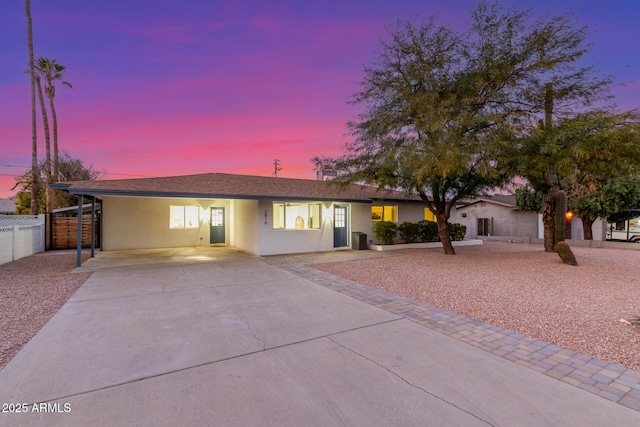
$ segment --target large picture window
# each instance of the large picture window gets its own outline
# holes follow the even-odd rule
[[[198,206],[171,206],[170,207],[170,229],[199,228],[199,212],[200,210]]]
[[[424,208],[424,220],[436,222],[437,221],[435,216],[432,211],[428,208]]]
[[[321,222],[321,203],[281,203],[273,202],[273,229],[319,229]]]
[[[371,217],[373,222],[385,221],[392,222],[398,222],[398,206],[372,206],[371,211]]]

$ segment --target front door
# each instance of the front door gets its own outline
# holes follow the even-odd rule
[[[210,224],[210,244],[225,244],[225,207],[211,207]]]
[[[348,207],[344,205],[334,205],[334,247],[348,247]]]

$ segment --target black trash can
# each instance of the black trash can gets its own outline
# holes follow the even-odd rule
[[[368,249],[367,240],[367,236],[365,233],[359,232],[352,232],[352,250],[364,250]]]

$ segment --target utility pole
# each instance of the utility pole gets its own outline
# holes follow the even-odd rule
[[[273,161],[274,167],[274,171],[273,176],[276,177],[277,177],[278,170],[279,171],[283,169],[280,166],[280,160],[278,159],[274,159]]]

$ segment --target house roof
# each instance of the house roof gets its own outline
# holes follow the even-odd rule
[[[5,199],[0,199],[0,213],[5,214],[11,214],[15,212],[16,211],[15,198],[16,197],[13,197]]]
[[[463,206],[461,206],[457,209],[462,209],[480,202],[486,202],[514,209],[516,206],[515,195],[492,195],[490,196],[482,196],[472,200],[468,203]]]
[[[115,180],[80,181],[50,184],[52,188],[63,190],[75,195],[98,196],[138,196],[161,197],[216,198],[296,200],[369,202],[382,199],[389,200],[421,201],[417,195],[407,195],[401,192],[379,191],[374,187],[354,184],[341,187],[326,181],[215,173],[193,175]]]

